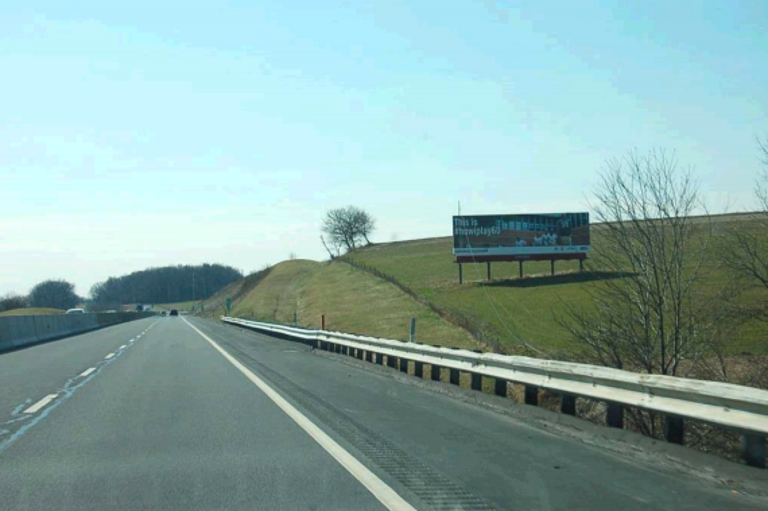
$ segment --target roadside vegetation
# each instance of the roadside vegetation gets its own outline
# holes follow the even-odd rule
[[[0,312],[0,316],[11,316],[34,315],[62,314],[66,311],[60,309],[50,308],[44,308],[27,307],[23,308],[20,308],[8,310]]]
[[[478,345],[467,332],[445,320],[433,311],[404,293],[394,285],[340,261],[320,262],[301,260],[289,260],[278,264],[266,271],[257,284],[246,289],[230,287],[204,302],[204,316],[217,317],[226,313],[225,305],[227,297],[233,299],[232,316],[269,322],[292,324],[310,328],[320,328],[324,314],[327,329],[404,340],[408,339],[411,317],[417,318],[417,342],[450,346],[474,348]]]

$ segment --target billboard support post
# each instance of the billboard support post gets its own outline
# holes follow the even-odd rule
[[[523,266],[523,262],[521,259],[519,262],[519,278],[522,279],[524,275]]]
[[[462,264],[460,263],[458,263],[459,273],[459,284],[463,284],[463,277]]]
[[[583,259],[579,259],[579,271],[582,272],[583,272]]]
[[[487,262],[487,280],[490,281],[491,281],[491,261]]]
[[[554,276],[555,274],[555,261],[554,259],[550,261],[551,265],[551,275]]]

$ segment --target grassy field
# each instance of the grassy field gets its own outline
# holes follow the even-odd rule
[[[321,327],[321,316],[326,315],[326,329],[404,340],[408,338],[411,317],[417,318],[417,340],[424,343],[471,348],[478,346],[467,332],[445,321],[438,315],[391,284],[342,262],[322,263],[304,260],[293,260],[276,265],[252,287],[244,292],[235,287],[226,288],[206,302],[205,316],[215,317],[224,313],[224,302],[227,296],[233,297],[232,316],[292,324],[295,314],[300,326],[317,328]]]
[[[501,351],[514,352],[524,344],[552,354],[573,349],[568,333],[555,319],[565,317],[568,306],[590,306],[590,289],[604,284],[589,272],[579,273],[577,262],[560,261],[556,263],[556,276],[550,276],[550,262],[525,262],[523,279],[518,278],[519,264],[510,262],[492,263],[492,281],[486,281],[486,264],[464,264],[464,285],[458,284],[458,268],[452,255],[452,238],[446,237],[375,245],[354,252],[346,256],[354,263],[388,275],[419,297],[427,300],[448,314],[455,314],[469,319],[476,336],[497,347]],[[760,354],[768,353],[768,325],[754,322],[742,326],[729,345],[730,352],[736,354],[746,352]],[[718,266],[715,248],[705,270],[707,289],[715,289],[730,278],[729,274]],[[761,296],[759,292],[747,292],[740,298],[744,304]],[[740,216],[721,221],[742,222],[745,229],[751,225]],[[593,232],[593,244],[600,244],[600,233],[597,227]],[[588,260],[587,269],[592,266]]]
[[[351,260],[376,269],[392,277],[415,293],[450,313],[457,313],[470,319],[479,336],[498,340],[503,351],[524,342],[548,351],[567,348],[567,334],[554,320],[554,314],[563,310],[565,305],[579,303],[586,299],[585,274],[578,274],[578,262],[558,262],[556,268],[561,274],[551,278],[549,262],[526,262],[524,266],[525,278],[518,279],[518,263],[493,263],[492,268],[492,282],[486,283],[486,268],[484,264],[464,265],[464,284],[458,284],[458,268],[452,255],[452,240],[448,237],[372,246],[349,255]]]
[[[58,309],[52,308],[38,308],[28,307],[26,308],[14,309],[2,312],[0,312],[0,316],[8,316],[31,315],[40,315],[57,314],[61,314],[66,311]]]

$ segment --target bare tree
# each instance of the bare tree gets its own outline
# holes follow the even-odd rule
[[[331,249],[327,243],[326,243],[325,239],[321,234],[320,238],[322,244],[328,253],[331,260],[332,260],[339,255],[338,247],[334,247],[335,251]]]
[[[600,278],[589,288],[590,302],[579,306],[569,306],[566,315],[557,319],[569,332],[588,361],[611,367],[654,374],[726,379],[722,347],[733,332],[733,318],[729,305],[738,292],[736,286],[714,284],[707,278],[718,265],[711,248],[716,225],[708,215],[691,217],[700,204],[698,188],[688,173],[679,171],[675,159],[661,150],[646,155],[628,154],[624,159],[609,161],[598,185],[592,207],[599,223],[593,229],[594,238],[600,241],[592,245],[592,266]],[[630,421],[643,433],[655,436],[660,432],[659,419],[651,415],[628,410]]]
[[[328,242],[334,250],[330,250],[323,236],[321,239],[332,258],[340,254],[342,250],[353,250],[365,243],[370,244],[370,236],[375,228],[375,220],[366,212],[354,206],[348,206],[344,208],[339,208],[328,211],[323,222],[322,231],[328,238]]]
[[[28,303],[27,297],[14,293],[6,293],[0,300],[0,312],[8,310],[12,310],[26,307]]]
[[[349,207],[351,220],[354,230],[360,234],[368,245],[372,244],[369,237],[375,229],[375,220],[366,211],[353,207]]]
[[[706,280],[706,274],[713,269],[710,247],[715,226],[708,216],[690,218],[700,204],[698,189],[688,173],[679,173],[675,159],[659,150],[643,156],[631,152],[625,159],[609,161],[596,193],[595,215],[601,224],[594,229],[599,242],[593,245],[593,265],[606,277],[590,289],[591,303],[586,307],[571,307],[562,322],[594,361],[607,366],[658,374],[677,375],[690,373],[698,362],[717,353],[726,330],[727,315],[723,300],[729,301],[736,290],[714,289]]]
[[[289,260],[296,260],[297,256],[295,252],[291,251],[289,255]]]
[[[768,322],[768,139],[764,142],[757,140],[764,166],[756,181],[755,193],[758,203],[758,211],[744,217],[744,221],[734,221],[728,231],[721,248],[721,252],[724,263],[731,271],[731,277],[739,282],[744,289],[757,292],[756,296],[763,295],[763,300],[750,300],[741,306],[740,311],[744,319],[756,319]]]

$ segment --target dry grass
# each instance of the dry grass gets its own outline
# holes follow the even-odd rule
[[[66,311],[62,310],[53,308],[40,308],[26,307],[28,308],[23,308],[8,310],[9,311],[0,312],[0,316],[12,316],[35,315],[63,314]]]

